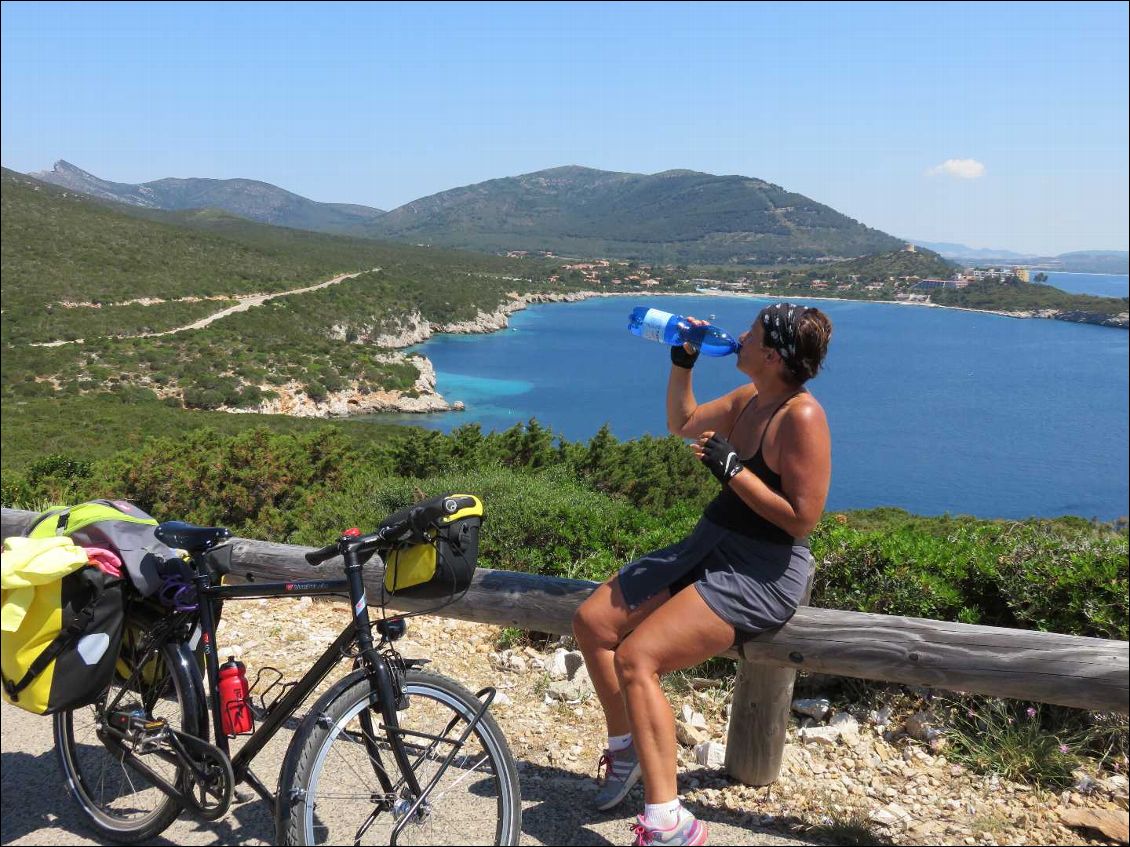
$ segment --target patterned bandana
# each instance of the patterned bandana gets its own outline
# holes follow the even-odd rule
[[[797,323],[806,308],[785,302],[781,302],[765,308],[762,317],[764,343],[779,353],[791,371],[796,357]]]

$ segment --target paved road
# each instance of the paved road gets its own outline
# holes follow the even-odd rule
[[[31,715],[4,703],[0,712],[0,751],[2,755],[0,803],[0,845],[89,845],[107,843],[91,838],[66,790],[54,754],[50,718]],[[590,813],[587,803],[591,785],[589,778],[555,768],[525,765],[521,767],[523,803],[523,845],[617,845],[630,843],[631,804],[625,804],[617,814]],[[223,820],[211,823],[181,817],[154,844],[165,845],[272,844],[274,831],[271,809],[250,791],[248,798],[236,802]],[[711,845],[796,845],[809,843],[758,830],[742,816],[709,809],[694,809],[711,827]],[[254,770],[267,786],[274,786],[291,732],[283,731],[262,753]]]

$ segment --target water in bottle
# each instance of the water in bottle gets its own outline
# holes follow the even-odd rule
[[[639,306],[634,309],[630,315],[628,329],[634,335],[674,346],[689,343],[698,347],[704,355],[715,357],[725,356],[737,352],[740,347],[737,341],[725,331],[710,324],[693,327],[685,317],[655,309]]]

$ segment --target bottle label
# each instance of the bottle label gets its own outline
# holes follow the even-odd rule
[[[655,309],[648,309],[643,318],[641,325],[640,337],[654,341],[663,342],[663,332],[672,316],[670,313]]]

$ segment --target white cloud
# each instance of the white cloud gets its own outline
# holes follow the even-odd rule
[[[977,179],[984,175],[986,166],[974,159],[949,159],[941,164],[927,170],[925,175],[932,176],[946,175],[962,179]]]

